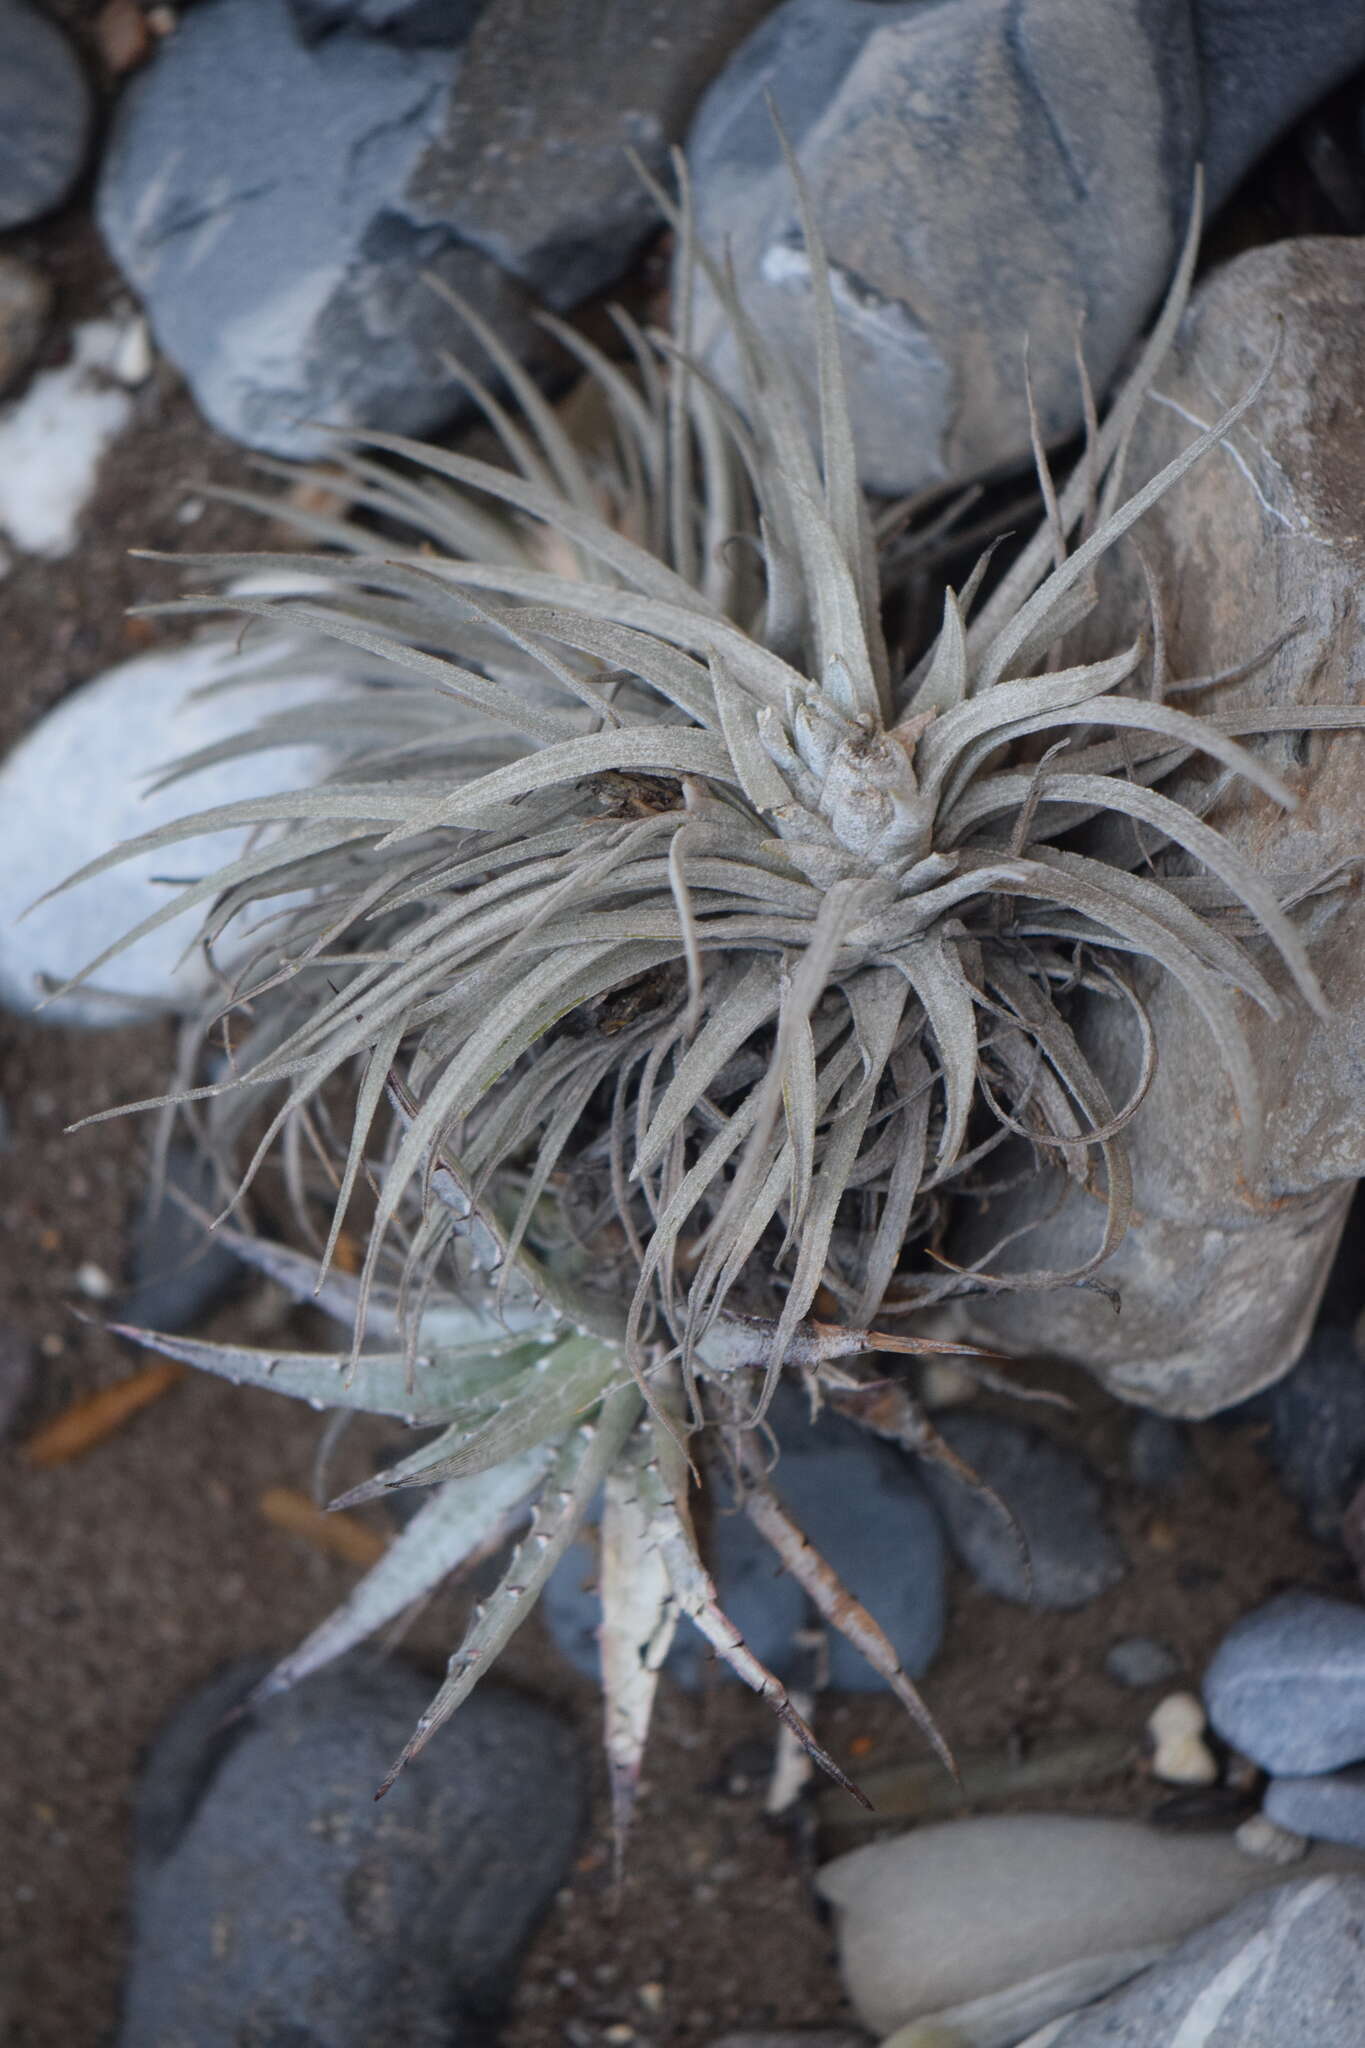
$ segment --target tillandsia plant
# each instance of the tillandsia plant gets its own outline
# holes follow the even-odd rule
[[[1068,665],[1058,649],[1095,605],[1094,564],[1254,401],[1259,385],[1136,495],[1121,497],[1127,436],[1185,302],[1195,241],[1136,369],[1060,495],[1037,451],[1047,518],[982,603],[986,561],[946,597],[933,645],[892,659],[883,635],[878,538],[859,488],[821,243],[806,219],[818,337],[818,428],[716,268],[750,386],[742,418],[687,358],[687,281],[694,253],[683,198],[676,341],[622,323],[625,364],[557,326],[605,404],[615,453],[591,465],[530,381],[465,308],[520,412],[469,380],[505,458],[491,463],[381,433],[352,437],[341,456],[349,513],[296,515],[318,552],[201,562],[216,580],[269,569],[287,594],[181,598],[161,612],[231,611],[340,642],[361,669],[327,704],[273,715],[233,752],[316,739],[332,761],[314,787],[201,812],[108,858],[230,825],[255,828],[248,850],[139,927],[206,905],[205,953],[264,914],[199,1030],[234,1029],[227,1077],[173,1093],[241,1198],[277,1144],[305,1252],[221,1225],[242,1254],[351,1325],[334,1355],[266,1352],[133,1332],[172,1356],[339,1411],[370,1410],[442,1433],[342,1502],[417,1485],[431,1497],[342,1608],[263,1683],[262,1697],[294,1683],[530,1522],[398,1765],[458,1707],[526,1614],[599,1498],[606,1738],[618,1831],[628,1820],[660,1663],[682,1615],[847,1784],[723,1612],[695,1536],[691,1480],[719,1475],[829,1621],[845,1631],[944,1748],[890,1643],[781,1506],[762,1420],[780,1374],[916,1453],[947,1456],[890,1355],[950,1350],[991,1380],[980,1353],[885,1325],[970,1290],[1096,1284],[1132,1205],[1124,1137],[1158,1053],[1125,961],[1139,955],[1175,975],[1209,1026],[1253,1157],[1260,1114],[1236,994],[1274,1010],[1278,999],[1238,932],[1247,914],[1314,1006],[1322,995],[1287,910],[1244,858],[1159,784],[1200,755],[1292,806],[1292,794],[1239,739],[1265,730],[1360,723],[1352,710],[1195,716],[1171,705],[1142,643]],[[940,1249],[952,1193],[1009,1136],[1021,1136],[1102,1196],[1093,1257],[1071,1274],[954,1269]],[[1137,1017],[1142,1053],[1128,1102],[1110,1102],[1066,1022],[1074,990],[1100,991]],[[368,1243],[356,1276],[334,1270],[342,1227],[367,1210]],[[1137,822],[1143,843],[1126,863],[1092,827],[1113,813]]]

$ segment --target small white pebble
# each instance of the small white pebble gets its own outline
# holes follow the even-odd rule
[[[75,1284],[78,1291],[89,1299],[100,1301],[108,1300],[114,1292],[114,1284],[103,1268],[93,1261],[85,1261],[78,1267],[75,1277]]]
[[[932,1411],[961,1405],[974,1399],[977,1392],[977,1382],[964,1370],[945,1359],[931,1359],[922,1369],[919,1388],[920,1398],[924,1407]]]
[[[130,388],[136,388],[147,380],[153,368],[154,359],[149,329],[145,318],[137,314],[128,321],[116,346],[110,365],[111,372],[118,382]]]
[[[1185,1786],[1207,1785],[1216,1782],[1219,1772],[1215,1757],[1203,1739],[1206,1717],[1202,1704],[1194,1694],[1184,1692],[1168,1695],[1154,1710],[1146,1726],[1154,1748],[1152,1769],[1155,1775],[1165,1782]]]
[[[1257,1813],[1242,1823],[1234,1835],[1238,1848],[1255,1859],[1283,1866],[1297,1862],[1307,1854],[1310,1845],[1307,1838],[1281,1827],[1263,1813]]]
[[[179,524],[186,526],[196,523],[203,515],[206,508],[205,501],[201,498],[191,496],[182,501],[176,509],[175,518]]]

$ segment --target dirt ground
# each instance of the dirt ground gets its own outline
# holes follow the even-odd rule
[[[76,1117],[158,1088],[167,1069],[170,1034],[160,1025],[90,1035],[0,1017],[0,1095],[10,1126],[0,1150],[0,1342],[32,1345],[38,1383],[15,1438],[0,1449],[0,2039],[16,2048],[91,2048],[112,2038],[129,1931],[126,1898],[131,1790],[141,1750],[174,1703],[228,1659],[293,1643],[350,1587],[356,1571],[269,1525],[258,1504],[270,1486],[308,1488],[319,1422],[305,1407],[191,1378],[82,1460],[41,1472],[21,1462],[22,1436],[76,1396],[130,1371],[134,1354],[90,1320],[75,1277],[84,1261],[121,1275],[140,1186],[142,1130],[122,1121],[62,1135]],[[762,1704],[726,1685],[696,1703],[664,1689],[623,1898],[611,1886],[602,1771],[583,1852],[527,1959],[505,2048],[706,2042],[731,2027],[845,2018],[829,1932],[815,1914],[808,1878],[821,1847],[810,1819],[778,1829],[762,1818],[773,1726]],[[1112,1732],[1131,1742],[1131,1762],[1103,1785],[1050,1795],[1049,1805],[1147,1814],[1168,1798],[1142,1763],[1141,1733],[1152,1695],[1122,1691],[1102,1671],[1106,1647],[1128,1634],[1156,1635],[1175,1645],[1192,1680],[1230,1622],[1284,1584],[1341,1585],[1344,1561],[1308,1542],[1269,1474],[1251,1429],[1208,1425],[1195,1432],[1192,1469],[1170,1497],[1141,1496],[1125,1476],[1126,1415],[1082,1387],[1080,1413],[1058,1427],[1105,1472],[1131,1571],[1115,1593],[1076,1615],[1038,1615],[994,1600],[954,1573],[948,1643],[924,1690],[955,1748],[1025,1755],[1040,1738]],[[208,433],[167,367],[138,394],[136,422],[108,459],[78,553],[58,564],[19,559],[0,585],[0,754],[67,691],[157,637],[158,627],[125,619],[125,607],[166,587],[128,548],[185,546],[176,512],[187,484],[246,481],[246,459]],[[59,360],[71,326],[121,296],[81,203],[58,221],[6,239],[55,279],[60,308],[46,360]],[[1259,184],[1216,236],[1215,254],[1296,228],[1342,229],[1305,170],[1302,150]],[[890,1699],[828,1696],[817,1707],[820,1735],[857,1772],[920,1756],[923,1745]],[[504,1678],[559,1701],[596,1754],[598,1700],[558,1659],[533,1621],[504,1665]],[[405,1652],[441,1659],[459,1619],[453,1594],[432,1602],[405,1641]],[[257,532],[239,514],[209,505],[191,532],[194,548],[228,546]],[[362,1474],[385,1425],[349,1436],[337,1478]],[[259,1314],[249,1296],[227,1314]]]

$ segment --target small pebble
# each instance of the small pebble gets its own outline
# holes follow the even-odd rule
[[[1358,1768],[1317,1776],[1275,1778],[1266,1790],[1264,1812],[1279,1827],[1313,1838],[1365,1849],[1365,1769]]]
[[[1105,1670],[1118,1683],[1136,1689],[1166,1683],[1177,1675],[1181,1667],[1179,1657],[1168,1645],[1150,1637],[1132,1637],[1114,1643],[1106,1655]]]
[[[1234,1837],[1239,1848],[1249,1856],[1281,1866],[1287,1866],[1299,1861],[1307,1854],[1310,1845],[1306,1837],[1277,1824],[1264,1811],[1251,1816],[1240,1825]]]
[[[125,387],[136,388],[147,381],[155,364],[149,327],[145,317],[137,316],[129,321],[123,330],[110,366],[111,374]]]
[[[1168,1784],[1200,1786],[1215,1783],[1219,1774],[1217,1762],[1203,1738],[1207,1723],[1203,1705],[1193,1693],[1182,1692],[1168,1695],[1154,1710],[1148,1721],[1148,1732],[1154,1745],[1152,1768],[1155,1775]]]
[[[75,1288],[88,1299],[102,1301],[109,1299],[114,1291],[114,1284],[103,1268],[93,1261],[85,1261],[78,1267],[75,1277]]]
[[[1277,1777],[1307,1776],[1365,1760],[1365,1606],[1304,1591],[1290,1591],[1243,1617],[1226,1636],[1205,1675],[1204,1696],[1212,1725],[1223,1739]]]
[[[977,1382],[970,1374],[946,1359],[930,1359],[922,1370],[919,1387],[919,1395],[923,1406],[930,1411],[959,1406],[974,1399],[978,1391]]]
[[[111,75],[117,77],[135,68],[143,62],[150,49],[151,35],[145,15],[137,0],[107,0],[95,18],[94,34],[101,57]]]

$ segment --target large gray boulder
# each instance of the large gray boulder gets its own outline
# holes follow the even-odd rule
[[[1365,13],[1355,0],[1323,0],[1313,9],[1249,0],[901,0],[787,0],[744,46],[708,95],[688,143],[700,235],[718,253],[729,250],[750,314],[800,380],[810,382],[813,360],[810,278],[794,191],[767,108],[770,97],[799,159],[830,258],[865,481],[891,492],[998,468],[1028,458],[1022,351],[1026,335],[1044,437],[1058,440],[1080,425],[1081,399],[1073,361],[1077,320],[1084,318],[1084,353],[1095,384],[1105,385],[1168,278],[1186,220],[1196,163],[1205,162],[1213,208],[1289,121],[1365,58]],[[740,396],[739,364],[707,290],[698,302],[697,343],[713,370]]]
[[[1171,1956],[1110,1997],[1025,2041],[1020,2048],[1357,2048],[1365,2002],[1365,1876],[1326,1876],[1293,1883],[1246,1901],[1221,1920],[1187,1939]]]
[[[1097,1294],[1071,1290],[973,1303],[973,1329],[1008,1350],[1044,1352],[1091,1367],[1116,1394],[1173,1415],[1207,1416],[1283,1375],[1304,1348],[1356,1181],[1365,1170],[1365,901],[1359,885],[1365,734],[1281,736],[1253,743],[1299,795],[1298,811],[1288,815],[1245,783],[1233,780],[1208,817],[1289,901],[1325,876],[1336,882],[1296,912],[1331,1013],[1315,1017],[1267,947],[1252,946],[1285,1005],[1279,1020],[1244,1002],[1241,1013],[1266,1113],[1266,1141],[1252,1179],[1217,1050],[1178,988],[1156,970],[1136,974],[1160,1048],[1156,1081],[1128,1131],[1135,1178],[1135,1219],[1103,1275],[1120,1291],[1121,1313]],[[1160,590],[1169,674],[1192,679],[1249,659],[1298,622],[1300,628],[1253,676],[1202,696],[1207,711],[1360,701],[1365,683],[1365,555],[1360,508],[1365,489],[1365,453],[1357,431],[1365,328],[1365,243],[1319,238],[1258,249],[1225,266],[1199,290],[1135,435],[1127,475],[1151,476],[1279,350],[1264,396],[1242,426],[1136,526],[1135,538]],[[955,1252],[969,1258],[1023,1224],[1037,1224],[1000,1264],[1071,1269],[1092,1253],[1098,1228],[1093,1200],[1077,1194],[1049,1221],[1055,1185],[1043,1172],[995,1201],[978,1231],[964,1230]],[[1115,1005],[1092,999],[1075,1023],[1115,1102],[1127,1099],[1139,1056]],[[1124,549],[1102,577],[1100,615],[1111,648],[1148,622],[1147,589],[1136,547]],[[1188,771],[1173,793],[1195,796],[1203,770]]]
[[[1003,2048],[1085,2000],[1099,1996],[1158,1958],[1168,1947],[1247,1897],[1282,1880],[1276,1865],[1244,1855],[1227,1835],[1174,1833],[1131,1821],[1062,1815],[1016,1814],[974,1818],[925,1827],[857,1849],[823,1866],[816,1885],[835,1910],[841,1974],[856,2015],[879,2038],[921,2020],[924,2048],[951,2041]],[[1364,1867],[1350,1852],[1318,1847],[1302,1867],[1310,1875]]]

